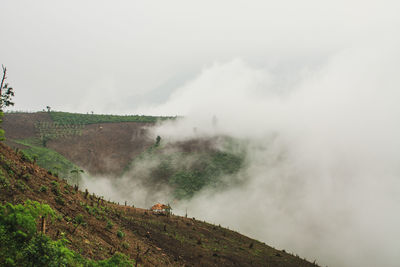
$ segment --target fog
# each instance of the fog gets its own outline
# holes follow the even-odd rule
[[[165,114],[179,111],[187,115],[183,119],[162,124],[155,129],[153,135],[160,135],[165,142],[219,135],[228,135],[248,141],[247,152],[247,167],[240,174],[245,182],[242,186],[227,187],[224,191],[206,188],[189,201],[175,202],[173,208],[175,213],[184,215],[187,208],[189,216],[226,226],[276,247],[295,253],[324,265],[335,266],[397,266],[400,261],[398,249],[400,215],[396,212],[400,198],[400,138],[400,109],[398,105],[400,78],[396,73],[400,66],[400,56],[396,44],[375,43],[338,53],[315,69],[303,69],[286,75],[277,75],[273,69],[255,67],[240,59],[212,64],[201,71],[195,78],[176,90],[164,104],[149,108],[147,112]],[[160,192],[149,199],[149,192],[139,185],[132,186],[132,177],[137,177],[140,168],[136,168],[113,187],[116,193],[108,186],[103,190],[120,201],[127,198],[146,207],[153,201],[171,201],[170,191]],[[94,190],[100,184],[97,180],[88,187]],[[217,119],[217,125],[211,123],[214,115]],[[117,189],[129,188],[128,192]]]
[[[399,92],[400,76],[395,74],[399,68],[399,53],[394,44],[351,49],[337,54],[316,70],[303,70],[289,77],[276,77],[271,71],[256,69],[239,60],[221,64],[215,64],[201,73],[196,79],[177,91],[165,105],[158,107],[160,112],[183,107],[189,118],[175,125],[160,126],[158,134],[174,138],[190,136],[192,127],[213,135],[210,116],[215,115],[219,118],[218,128],[221,133],[252,140],[249,150],[250,165],[246,172],[247,182],[246,186],[215,193],[211,190],[206,190],[187,203],[182,204],[181,211],[187,208],[191,216],[222,224],[270,244],[299,254],[331,266],[396,266],[400,261],[397,251],[400,234],[398,227],[400,216],[396,212],[400,198],[399,138],[400,128]]]
[[[339,51],[376,40],[397,38],[400,19],[398,15],[399,1],[384,0],[380,1],[337,0],[333,1],[305,0],[300,2],[291,0],[277,1],[255,0],[251,2],[240,0],[200,1],[172,0],[168,1],[88,0],[84,1],[72,0],[64,2],[48,0],[2,0],[0,7],[0,60],[8,69],[8,82],[16,89],[15,110],[41,110],[48,105],[55,110],[83,112],[130,114],[140,105],[146,106],[163,103],[176,88],[191,80],[203,67],[207,67],[215,61],[226,62],[238,57],[260,67],[275,67],[275,72],[286,74],[305,66],[314,68]],[[184,115],[180,109],[176,115]]]

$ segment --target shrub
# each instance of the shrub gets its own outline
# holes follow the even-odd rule
[[[130,243],[124,242],[123,241],[122,246],[124,249],[129,249],[130,245],[128,244]]]
[[[107,221],[107,223],[106,228],[110,230],[112,229],[113,225],[114,224],[110,221]]]
[[[123,231],[119,230],[117,232],[117,237],[122,239],[125,235]]]
[[[39,190],[41,192],[45,192],[43,193],[47,192],[47,188],[48,189],[46,186],[42,185]]]
[[[27,173],[23,175],[22,178],[27,181],[29,181],[31,177],[31,175]]]
[[[0,188],[8,188],[10,185],[10,183],[7,177],[5,177],[3,172],[4,171],[0,170]]]
[[[28,201],[23,204],[14,205],[9,203],[4,205],[0,204],[0,266],[94,266],[100,266],[104,267],[109,266],[120,266],[124,267],[133,266],[134,262],[130,260],[126,255],[118,253],[114,254],[111,258],[99,261],[93,261],[84,258],[80,255],[66,247],[67,240],[61,239],[57,241],[53,241],[47,236],[37,232],[37,220],[42,216],[54,216],[55,212],[46,204],[41,204],[35,201]]]
[[[55,198],[55,202],[60,205],[64,206],[65,204],[65,202],[63,198],[61,197],[63,196],[56,196]]]
[[[25,191],[28,187],[23,181],[19,180],[18,180],[15,185],[17,189],[21,190],[22,192],[26,192]]]
[[[61,196],[60,195],[59,183],[55,181],[52,181],[51,184],[52,186],[52,190],[51,188],[52,192],[57,196]]]
[[[21,159],[26,162],[31,163],[35,162],[34,161],[34,159],[26,153],[24,151],[20,151],[21,155]]]

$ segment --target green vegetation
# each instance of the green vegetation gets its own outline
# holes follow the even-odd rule
[[[121,239],[125,236],[125,233],[123,231],[119,230],[117,232],[117,237]]]
[[[26,162],[31,163],[35,162],[34,161],[35,155],[32,155],[27,153],[23,151],[20,151],[21,159]]]
[[[157,116],[131,115],[122,116],[120,115],[111,115],[89,114],[72,113],[64,112],[59,112],[51,111],[49,113],[53,121],[61,125],[83,125],[99,123],[125,122],[148,122],[146,123],[154,122],[171,119],[175,119],[177,117]]]
[[[156,143],[134,161],[127,169],[129,169],[137,164],[139,167],[142,162],[159,162],[150,170],[149,177],[145,177],[150,185],[156,183],[162,182],[170,186],[174,189],[174,197],[178,199],[187,199],[193,197],[194,194],[206,187],[219,188],[229,185],[233,185],[240,180],[236,179],[234,174],[238,173],[244,164],[245,153],[238,142],[227,138],[224,143],[223,151],[217,150],[213,150],[202,152],[172,152],[169,150],[163,150],[161,138],[157,138]],[[230,180],[223,179],[229,175]]]
[[[58,182],[54,181],[51,182],[52,187],[51,190],[54,194],[54,195],[59,196],[60,196],[61,192],[60,194],[60,187]]]
[[[63,124],[56,122],[38,122],[34,124],[37,131],[38,132],[39,138],[43,147],[46,147],[48,141],[54,139],[61,138],[65,138],[69,136],[80,135],[82,134],[83,125],[77,124]]]
[[[10,186],[10,182],[7,177],[6,178],[2,170],[0,168],[0,189],[3,188],[8,188]]]
[[[74,229],[73,232],[73,234],[80,225],[85,225],[86,223],[84,218],[82,214],[78,214],[75,218],[75,224],[76,224]]]
[[[47,187],[43,185],[42,185],[39,190],[41,192],[42,192],[46,193],[47,191]]]
[[[19,180],[15,183],[16,188],[23,192],[24,192],[30,187],[26,185],[23,181]]]
[[[221,178],[225,175],[230,175],[239,171],[243,163],[243,158],[233,154],[218,151],[211,154],[203,154],[198,160],[195,165],[192,165],[192,168],[188,169],[179,170],[172,175],[169,179],[169,183],[175,187],[175,195],[178,199],[189,198],[206,186],[217,187],[222,185],[225,183]],[[165,166],[161,166],[161,168],[165,168]]]
[[[1,118],[2,118],[4,114],[3,111],[5,107],[12,106],[15,104],[11,101],[14,96],[14,92],[13,88],[9,86],[10,85],[4,81],[7,79],[7,69],[6,67],[2,65],[2,69],[3,73],[1,80],[0,87],[0,123],[2,122]],[[5,133],[3,129],[0,129],[0,141],[5,140]]]
[[[110,221],[107,221],[106,229],[111,230],[114,224]]]
[[[23,204],[14,205],[9,203],[0,206],[0,266],[91,266],[89,267],[133,266],[134,262],[125,255],[118,253],[106,260],[94,261],[84,258],[80,255],[65,246],[69,242],[65,239],[54,241],[42,233],[37,233],[37,220],[43,216],[55,217],[55,212],[46,204],[41,204],[35,201],[28,200]]]
[[[55,175],[60,176],[65,178],[69,178],[70,170],[78,168],[74,164],[57,152],[53,150],[40,146],[39,140],[35,139],[26,139],[22,140],[15,140],[15,142],[29,147],[22,150],[24,157],[30,159],[34,158],[39,166],[46,169],[50,171]]]

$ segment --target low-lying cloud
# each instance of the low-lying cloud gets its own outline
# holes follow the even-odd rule
[[[207,188],[198,193],[189,201],[179,201],[173,207],[175,212],[183,215],[187,209],[190,216],[227,226],[276,247],[290,251],[325,265],[336,266],[396,266],[400,260],[398,249],[400,215],[396,213],[400,199],[399,161],[400,157],[400,109],[398,104],[400,79],[396,72],[399,68],[400,56],[395,44],[376,44],[345,50],[334,55],[318,67],[311,69],[302,69],[286,74],[276,74],[273,69],[255,68],[240,59],[222,63],[216,63],[203,70],[196,78],[174,92],[167,102],[156,107],[142,109],[144,113],[175,114],[186,115],[183,119],[162,124],[154,130],[154,135],[161,135],[166,142],[207,136],[226,135],[247,140],[247,168],[240,174],[245,183],[240,186],[227,187],[224,191]],[[104,195],[121,200],[132,195],[135,202],[148,206],[147,191],[141,186],[125,186],[135,182],[129,175],[118,181],[118,185],[105,184]],[[155,194],[150,200],[171,201],[171,191]],[[94,184],[86,183],[89,188],[96,188],[99,183],[97,179]]]
[[[248,153],[250,164],[245,174],[247,182],[245,186],[216,193],[209,189],[199,194],[188,203],[181,203],[181,211],[187,208],[191,216],[226,225],[267,243],[317,260],[321,263],[336,266],[396,266],[400,260],[396,250],[400,232],[398,228],[400,217],[396,212],[400,198],[400,170],[399,166],[400,154],[400,109],[398,105],[400,79],[396,72],[399,68],[399,51],[394,44],[376,44],[345,50],[335,55],[317,69],[304,69],[285,77],[274,75],[273,70],[255,69],[240,60],[224,63],[216,63],[202,72],[197,78],[175,92],[169,101],[155,110],[160,114],[180,112],[188,116],[183,120],[158,127],[157,134],[173,139],[192,137],[200,133],[204,135],[225,134],[251,140]],[[217,131],[212,125],[212,116],[218,117]]]

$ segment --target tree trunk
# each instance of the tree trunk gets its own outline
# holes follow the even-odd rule
[[[42,216],[41,221],[41,233],[45,234],[46,230],[46,225],[45,216]]]

